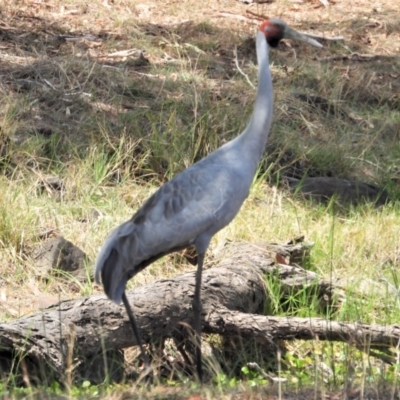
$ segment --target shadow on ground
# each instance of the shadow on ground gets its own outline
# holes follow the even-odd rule
[[[129,144],[130,157],[118,173],[110,175],[114,181],[123,178],[122,174],[164,180],[201,158],[237,134],[245,125],[251,112],[255,93],[237,69],[233,53],[237,47],[237,62],[252,81],[256,81],[256,58],[252,33],[241,34],[207,23],[185,23],[172,26],[136,23],[135,29],[126,34],[113,34],[101,29],[70,33],[54,20],[22,12],[12,15],[2,12],[4,23],[0,29],[3,110],[1,114],[2,156],[12,171],[22,165],[28,168],[48,168],[53,161],[71,162],[71,151],[79,157],[85,157],[88,147],[101,144],[110,158],[114,157],[122,136]],[[271,51],[272,68],[275,82],[275,117],[264,164],[264,171],[268,169],[271,182],[277,182],[283,177],[298,179],[321,177],[343,178],[364,181],[397,193],[400,175],[396,165],[400,149],[400,129],[398,110],[400,106],[399,56],[382,54],[377,47],[376,54],[366,54],[372,40],[378,43],[380,37],[400,34],[400,24],[389,9],[380,14],[386,23],[367,23],[361,15],[346,25],[351,38],[347,43],[323,41],[325,48],[320,51],[295,43],[280,44],[279,49]],[[321,22],[317,25],[297,27],[304,31],[329,32],[335,29],[335,24]],[[348,57],[357,53],[361,58]]]

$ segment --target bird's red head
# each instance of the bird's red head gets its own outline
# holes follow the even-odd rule
[[[268,44],[272,47],[277,47],[281,39],[285,38],[285,30],[287,25],[284,21],[277,19],[269,19],[262,22],[259,28],[261,32],[265,34]]]

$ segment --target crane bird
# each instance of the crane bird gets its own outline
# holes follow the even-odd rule
[[[277,19],[270,19],[262,22],[256,36],[256,48],[258,64],[258,88],[252,116],[245,130],[235,138],[179,174],[159,188],[128,221],[117,227],[106,240],[97,257],[95,278],[97,283],[102,282],[106,296],[117,304],[123,302],[143,358],[145,368],[149,368],[149,362],[130,306],[125,293],[127,281],[150,264],[165,255],[194,245],[198,255],[193,302],[194,324],[196,343],[196,368],[200,383],[202,379],[201,340],[201,302],[200,295],[202,271],[205,254],[213,236],[233,220],[248,195],[252,181],[266,144],[271,124],[273,100],[272,81],[269,66],[269,46],[276,47],[283,38],[296,39],[318,47],[322,47],[320,43],[290,28],[284,21]]]

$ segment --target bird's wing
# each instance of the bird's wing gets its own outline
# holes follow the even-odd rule
[[[203,163],[204,159],[165,184],[152,195],[132,218],[114,230],[106,241],[98,257],[96,264],[96,281],[101,276],[106,295],[116,302],[120,303],[127,280],[151,262],[162,256],[178,249],[184,248],[191,244],[201,235],[208,235],[210,240],[212,235],[232,220],[248,193],[237,195],[238,185],[233,185],[233,180],[240,180],[231,169],[227,168],[223,163],[215,163],[211,162]]]
[[[190,168],[163,186],[155,193],[148,200],[131,220],[137,227],[137,231],[140,235],[140,242],[143,247],[144,257],[174,249],[178,247],[186,246],[193,243],[197,236],[213,227],[218,231],[221,227],[225,209],[232,196],[231,174],[221,166],[217,172],[215,168]]]

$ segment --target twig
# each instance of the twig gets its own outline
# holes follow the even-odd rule
[[[51,13],[52,16],[55,17],[65,17],[69,15],[76,15],[81,13],[83,12],[77,9],[73,9],[71,10],[66,10],[62,12],[55,13]]]
[[[249,14],[254,17],[258,20],[260,21],[270,18],[262,14],[255,13],[249,10],[246,10],[246,14]]]
[[[311,38],[325,40],[333,41],[337,41],[344,40],[344,37],[342,36],[334,36],[330,37],[330,36],[321,35],[310,33],[305,33],[303,34]]]
[[[73,42],[84,41],[84,40],[92,42],[102,42],[102,40],[95,36],[90,34],[86,35],[80,36],[58,35],[58,38],[63,39],[67,42]]]
[[[240,15],[227,12],[219,12],[212,15],[216,17],[221,17],[232,18],[237,19],[243,21],[258,23],[260,21],[257,19],[252,19],[248,17]]]
[[[245,4],[265,4],[273,2],[275,0],[238,0],[241,2]]]
[[[235,46],[234,54],[235,56],[235,63],[236,67],[240,74],[242,74],[246,79],[250,86],[254,89],[256,89],[256,88],[250,80],[247,74],[244,73],[241,69],[238,62],[237,53],[237,47]]]
[[[198,53],[201,54],[206,54],[205,52],[198,47],[192,44],[188,43],[184,43],[184,46],[192,49]]]
[[[40,1],[34,0],[30,0],[29,3],[35,4],[41,6],[49,7],[50,8],[54,8],[55,6],[56,5],[51,3],[47,3]]]
[[[250,362],[246,364],[249,368],[257,372],[263,377],[269,380],[270,382],[275,383],[282,383],[287,382],[287,379],[285,378],[274,377],[268,374],[260,368],[260,367],[257,363],[253,362]]]
[[[57,91],[59,90],[55,87],[54,87],[53,83],[52,85],[51,82],[46,79],[43,79],[43,80],[47,86],[49,86],[52,90]]]
[[[137,75],[146,77],[152,79],[158,79],[165,80],[166,78],[166,76],[165,75],[157,74],[153,74],[145,73],[133,70],[131,72]]]
[[[133,55],[137,56],[135,55],[143,56],[144,51],[136,49],[128,49],[130,50],[125,50],[119,51],[112,53],[106,54],[105,56],[110,58],[111,57],[124,57]]]
[[[170,24],[170,26],[186,25],[191,23],[194,21],[191,19],[187,19],[173,23]]]
[[[119,72],[123,72],[124,68],[122,67],[118,67],[110,65],[102,65],[101,68],[107,68],[115,70]]]

